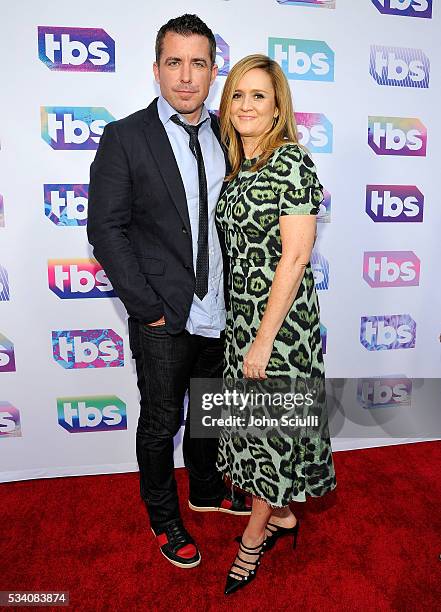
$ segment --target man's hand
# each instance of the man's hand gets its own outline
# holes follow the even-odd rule
[[[153,326],[151,327],[165,325],[165,319],[163,315],[160,319],[154,322],[146,324],[149,326]]]

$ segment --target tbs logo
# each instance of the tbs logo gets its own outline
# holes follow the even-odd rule
[[[117,396],[91,396],[89,397],[77,397],[57,398],[58,424],[70,433],[76,433],[98,431],[127,430],[127,424],[126,405]]]
[[[0,332],[0,372],[10,372],[16,370],[15,357],[14,346],[12,342],[5,336]]]
[[[109,367],[124,367],[124,350],[122,338],[111,329],[96,329],[94,330],[70,330],[52,331],[52,337],[53,357],[58,364],[66,369],[98,368]]]
[[[115,293],[111,284],[100,264],[95,259],[80,259],[76,260],[48,260],[48,277],[49,287],[56,295],[62,299],[89,298],[116,297]]]
[[[0,302],[3,301],[9,301],[10,297],[9,288],[8,274],[5,268],[3,268],[0,264]]]
[[[425,127],[419,119],[415,118],[383,117],[370,116],[368,127],[368,144],[377,155],[423,156],[426,156],[427,131]]]
[[[322,347],[322,353],[325,354],[326,354],[327,341],[327,329],[321,322],[320,325],[320,331]]]
[[[59,71],[115,72],[115,42],[103,29],[87,28],[66,28],[60,27],[38,26],[38,40],[39,58],[49,69]]]
[[[18,410],[8,402],[0,401],[0,438],[13,437],[21,437],[22,434],[21,429],[20,414]]]
[[[313,113],[300,113],[296,112],[295,116],[300,143],[308,148],[311,153],[332,153],[333,143],[333,127],[330,121],[323,114]]]
[[[324,41],[277,38],[270,37],[268,41],[268,55],[273,59],[279,63],[288,79],[320,81],[334,81],[334,53]]]
[[[0,193],[0,227],[5,227],[4,207],[3,197]]]
[[[395,47],[371,46],[370,61],[370,74],[379,85],[408,87],[429,88],[430,61],[421,50]]]
[[[114,117],[103,107],[41,107],[41,136],[54,150],[97,150],[100,138],[107,123],[114,121]]]
[[[331,220],[331,194],[327,190],[323,190],[324,199],[320,204],[319,212],[317,216],[317,222],[329,223]]]
[[[314,277],[315,286],[317,290],[327,290],[329,287],[329,264],[326,258],[318,253],[313,251],[311,258],[311,265]]]
[[[400,314],[398,315],[369,316],[361,318],[360,341],[367,350],[372,351],[415,348],[416,338],[416,324],[409,314]]]
[[[432,16],[432,0],[372,0],[373,3],[379,11],[379,12],[383,14],[400,15],[404,16],[425,18],[430,19]]]
[[[367,409],[403,406],[410,406],[411,402],[412,385],[412,381],[405,377],[395,378],[380,378],[362,379],[358,381],[357,392],[357,399],[363,408]]]
[[[88,190],[88,184],[44,184],[44,191],[45,214],[56,226],[83,226],[87,224]]]
[[[334,9],[335,8],[336,0],[277,0],[278,3],[284,5],[305,6],[310,7],[314,7]]]
[[[216,46],[216,63],[218,67],[218,76],[227,76],[230,69],[230,47],[219,34],[215,34]]]
[[[366,211],[370,218],[375,222],[422,222],[423,218],[424,196],[416,186],[404,185],[366,185]]]
[[[392,287],[415,286],[419,286],[420,270],[420,259],[411,251],[390,251],[388,252],[365,252],[363,263],[363,277],[369,286],[374,288],[383,287]]]

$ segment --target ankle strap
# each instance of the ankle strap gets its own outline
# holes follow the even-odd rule
[[[248,554],[259,554],[258,552],[256,553],[250,553],[247,551],[253,551],[258,549],[262,547],[263,546],[263,542],[256,547],[250,548],[252,547],[247,547],[243,542],[243,540],[241,540],[240,545],[241,548],[243,546],[244,548],[243,551],[244,552]],[[248,550],[244,550],[245,549],[247,549]]]

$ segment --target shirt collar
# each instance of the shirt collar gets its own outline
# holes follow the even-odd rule
[[[158,99],[157,105],[158,113],[160,119],[164,126],[169,121],[171,116],[177,114],[180,119],[185,123],[189,123],[188,122],[184,115],[179,114],[167,101],[167,100],[160,95]],[[211,118],[205,104],[202,107],[201,117],[197,124],[204,122],[207,118]],[[206,123],[209,124],[209,122]]]

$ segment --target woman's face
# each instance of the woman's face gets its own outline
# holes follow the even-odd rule
[[[241,137],[259,137],[271,128],[273,123],[274,117],[278,112],[275,103],[275,94],[274,89],[270,75],[264,69],[256,68],[248,71],[240,80],[237,85],[237,89],[233,93],[230,115],[231,122]]]

